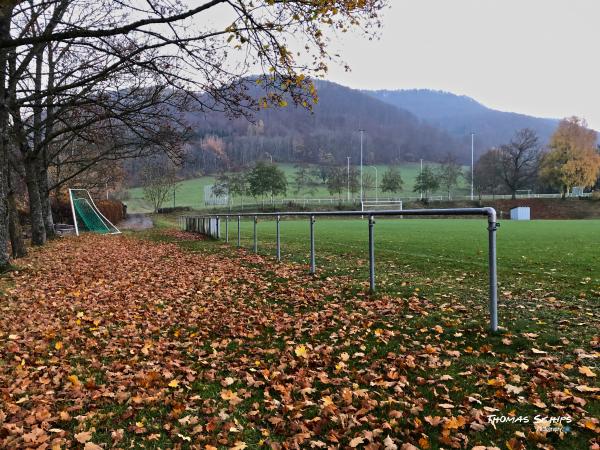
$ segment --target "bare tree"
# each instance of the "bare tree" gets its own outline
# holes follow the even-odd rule
[[[483,193],[491,193],[493,197],[500,192],[504,186],[504,182],[502,168],[502,154],[499,150],[494,148],[489,150],[480,157],[476,163],[474,169],[474,182],[475,188],[479,194],[480,200]],[[470,177],[470,173],[469,173],[467,178]]]
[[[174,165],[156,158],[147,161],[142,170],[141,181],[145,199],[150,202],[155,213],[158,212],[169,196],[176,188],[178,180]]]
[[[159,131],[154,123],[144,128],[145,108],[131,99],[143,97],[155,106],[175,91],[193,100],[195,107],[204,110],[219,110],[231,115],[248,114],[260,107],[285,106],[289,100],[308,108],[317,100],[313,83],[303,73],[323,75],[332,56],[327,51],[325,28],[343,30],[357,26],[370,33],[378,23],[378,13],[387,0],[307,2],[303,0],[248,3],[242,0],[206,0],[193,7],[165,0],[152,0],[145,3],[128,0],[117,2],[110,0],[7,0],[0,5],[0,67],[2,86],[0,94],[0,120],[2,167],[0,208],[4,207],[9,142],[5,137],[10,127],[18,150],[18,163],[27,182],[35,244],[43,244],[51,224],[47,202],[50,186],[47,169],[55,156],[49,152],[57,142],[61,151],[73,141],[91,139],[85,131],[88,126],[100,123],[112,130],[125,130],[138,144]],[[133,126],[110,113],[116,92],[120,99],[116,104],[126,106],[129,112],[138,112]],[[220,12],[227,11],[231,20],[220,28],[205,28],[210,16],[218,7]],[[258,68],[265,75],[251,81],[261,86],[264,95],[253,96],[244,77]],[[73,124],[74,111],[85,110],[99,111]],[[159,96],[144,95],[155,86],[163,86]],[[5,249],[0,248],[0,266],[8,261]],[[6,223],[0,223],[0,241],[6,233]],[[303,54],[303,62],[295,60],[298,54]],[[100,159],[116,158],[114,154]]]
[[[449,201],[451,198],[451,190],[457,185],[462,172],[461,168],[452,154],[448,153],[445,158],[441,162],[437,170],[438,179],[441,186],[447,193]]]
[[[500,147],[500,153],[501,157],[500,164],[502,176],[504,183],[510,191],[513,199],[516,198],[516,192],[526,186],[532,185],[539,166],[540,152],[539,140],[537,134],[533,130],[526,128],[517,132],[509,144]]]

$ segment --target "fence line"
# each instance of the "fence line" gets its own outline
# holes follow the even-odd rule
[[[281,217],[308,217],[310,230],[310,273],[314,274],[316,270],[315,231],[316,217],[368,217],[369,255],[369,275],[370,291],[375,293],[375,240],[374,229],[376,216],[391,217],[399,218],[405,216],[487,216],[488,228],[488,252],[490,329],[495,333],[498,329],[497,304],[498,300],[497,289],[497,268],[496,231],[499,226],[495,209],[490,207],[478,208],[421,209],[403,210],[359,211],[326,211],[304,212],[278,212],[268,213],[262,212],[227,214],[192,215],[180,216],[179,220],[180,228],[186,231],[202,233],[217,239],[221,239],[221,221],[225,220],[225,240],[229,243],[229,221],[234,217],[237,221],[237,247],[241,247],[241,236],[240,223],[242,217],[249,217],[253,219],[253,252],[258,253],[257,223],[259,217],[274,217],[276,221],[276,260],[281,261],[281,251],[280,228]]]
[[[299,206],[324,205],[355,205],[360,206],[360,198],[350,198],[352,199],[342,198],[331,197],[327,198],[275,198],[266,200],[261,203],[234,204],[206,205],[204,206],[214,206],[227,207],[242,206],[249,208],[260,206],[274,206],[291,204]],[[365,197],[362,201],[372,201],[380,203],[391,202],[416,202],[424,199],[424,197],[418,196],[386,197]],[[562,198],[562,194],[558,193],[537,194],[533,193],[524,193],[522,194],[516,194],[515,198],[520,200],[527,199],[547,199]],[[471,200],[470,195],[431,195],[426,199],[429,201],[448,201]],[[474,196],[473,200],[508,200],[512,199],[512,194],[483,194]],[[588,198],[592,196],[592,192],[576,194],[570,193],[565,196],[568,198]]]

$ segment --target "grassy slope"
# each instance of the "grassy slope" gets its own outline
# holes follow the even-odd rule
[[[189,206],[195,209],[200,209],[204,208],[204,186],[214,183],[214,176],[207,176],[188,180],[181,183],[176,196],[176,206]],[[281,164],[280,166],[286,174],[288,182],[288,193],[281,198],[327,198],[332,197],[325,187],[321,187],[313,194],[307,195],[299,194],[294,192],[295,188],[293,183],[295,170],[293,164]],[[398,195],[405,196],[414,196],[413,187],[420,168],[419,164],[404,164],[399,168],[404,182],[404,190]],[[129,190],[130,199],[126,201],[129,212],[147,212],[151,210],[148,204],[143,200],[143,193],[141,188],[134,188]],[[382,165],[377,166],[379,181],[381,183],[381,179],[387,167]],[[459,188],[455,190],[455,194],[466,194],[466,187],[462,184]],[[369,166],[365,166],[364,173],[370,173],[373,177],[375,173],[373,168]],[[254,199],[250,197],[245,199],[245,203],[255,203]],[[375,195],[374,189],[367,194],[372,197],[376,196]],[[172,206],[172,199],[169,199],[166,206]],[[440,191],[438,195],[445,194]],[[240,199],[235,199],[237,204]],[[460,181],[464,184],[464,179]],[[389,194],[379,194],[389,196]]]

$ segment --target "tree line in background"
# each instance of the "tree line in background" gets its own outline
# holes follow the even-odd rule
[[[0,268],[9,264],[9,240],[14,257],[26,254],[18,205],[27,210],[32,245],[42,245],[54,235],[51,194],[55,200],[64,200],[66,187],[106,187],[119,181],[127,165],[121,162],[156,157],[178,162],[182,159],[184,146],[190,136],[187,114],[216,111],[226,117],[249,116],[261,109],[284,106],[289,102],[309,109],[316,103],[317,95],[312,81],[303,74],[323,76],[332,57],[327,50],[326,28],[345,31],[355,27],[372,36],[379,26],[379,12],[387,0],[368,0],[357,2],[330,0],[315,2],[291,0],[285,2],[257,1],[250,9],[245,0],[212,0],[192,5],[164,0],[141,2],[133,0],[5,0],[0,5],[0,206]],[[230,17],[219,26],[211,25],[215,10]],[[302,49],[303,61],[295,59]],[[260,74],[252,79],[247,78],[252,72]]]
[[[336,196],[340,201],[347,197],[355,198],[360,191],[361,183],[359,167],[354,166],[320,165],[296,164],[293,179],[289,184],[286,173],[274,163],[266,161],[259,161],[253,166],[241,171],[220,173],[212,186],[212,193],[217,197],[227,197],[231,205],[237,198],[251,197],[264,203],[266,199],[286,195],[291,191],[294,195],[302,197],[312,197],[320,189],[326,189],[332,196]],[[460,166],[452,156],[448,155],[435,169],[427,164],[417,177],[413,188],[415,192],[423,194],[423,200],[427,202],[431,193],[442,187],[449,193],[457,186],[464,175]],[[373,191],[395,195],[403,191],[404,181],[398,166],[388,166],[380,180],[376,180],[371,173],[362,173],[363,200]]]
[[[474,168],[474,176],[475,188],[479,194],[511,194],[514,199],[519,191],[560,192],[564,198],[573,188],[588,189],[597,186],[600,175],[600,148],[597,144],[597,135],[595,131],[588,128],[584,120],[574,117],[561,120],[551,139],[547,149],[543,149],[535,132],[530,129],[519,130],[509,143],[489,150],[480,157]]]
[[[509,143],[489,150],[482,155],[474,166],[472,175],[470,167],[464,171],[453,154],[449,153],[434,166],[425,165],[416,177],[413,192],[418,194],[426,203],[433,193],[442,191],[450,201],[454,190],[463,181],[468,185],[473,177],[474,189],[479,196],[486,194],[511,194],[514,199],[519,192],[543,191],[558,192],[565,196],[575,188],[583,190],[598,185],[600,174],[600,149],[597,145],[596,132],[588,128],[584,121],[576,117],[561,120],[546,150],[542,147],[535,132],[529,128],[517,131]],[[264,203],[265,199],[285,195],[289,192],[301,197],[313,197],[319,189],[324,189],[341,201],[345,197],[355,199],[362,185],[364,200],[374,188],[379,192],[395,195],[404,190],[404,182],[397,166],[389,165],[380,180],[375,180],[372,173],[363,173],[361,184],[359,169],[355,166],[336,165],[336,159],[330,152],[319,156],[319,164],[296,163],[292,183],[288,182],[286,175],[276,164],[260,161],[253,166],[235,171],[222,171],[216,178],[212,191],[216,197],[228,197],[230,204],[237,198],[251,197]],[[172,181],[174,177],[173,171],[166,168],[163,172],[164,189],[173,191]],[[160,207],[152,195],[145,195],[157,211]],[[155,183],[161,178],[155,173],[150,179]],[[146,183],[143,190],[147,192],[151,183]]]

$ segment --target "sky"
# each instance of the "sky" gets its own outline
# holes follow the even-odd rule
[[[350,87],[364,89],[399,89],[424,88],[447,91],[471,97],[491,108],[543,117],[561,118],[574,115],[584,117],[593,128],[600,131],[600,0],[390,0],[391,7],[385,11],[380,40],[370,41],[357,34],[333,35],[331,45],[351,67],[351,72],[345,72],[342,67],[331,65],[328,79]]]

